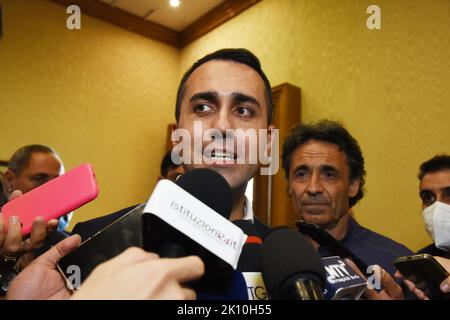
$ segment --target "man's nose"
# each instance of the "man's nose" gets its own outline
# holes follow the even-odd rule
[[[225,140],[233,139],[233,124],[232,115],[228,112],[227,108],[221,108],[221,109],[216,115],[213,120],[214,121],[210,124],[212,125],[212,129],[215,129],[215,135],[219,134],[223,140],[227,141]]]
[[[307,189],[308,194],[313,195],[319,194],[323,192],[323,187],[322,182],[318,173],[314,172],[311,176],[312,177],[308,180]]]
[[[213,123],[214,127],[214,128],[219,130],[225,134],[225,133],[227,129],[231,129],[233,128],[232,123],[230,112],[228,112],[228,108],[224,107],[222,107],[218,113],[217,113]]]

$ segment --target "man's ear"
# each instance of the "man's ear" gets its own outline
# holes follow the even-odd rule
[[[8,169],[5,173],[4,171],[4,180],[10,184],[12,181],[16,176],[15,174],[12,170]]]
[[[289,198],[292,198],[292,193],[293,195],[291,184],[289,180],[289,177],[287,180],[288,187],[287,185],[287,194]]]
[[[12,186],[11,187],[12,181],[16,178],[16,174],[11,170],[9,169],[3,174],[4,180],[4,181],[8,190],[6,191],[11,192]]]
[[[173,123],[169,126],[171,126],[171,135],[172,137],[173,133],[178,127],[177,123]],[[174,146],[178,143],[177,142],[171,139],[172,145],[173,146]]]
[[[273,140],[274,138],[273,131],[275,128],[275,126],[274,125],[270,125],[268,126],[267,135],[266,145],[267,153],[265,154],[270,155],[271,155],[274,141]]]
[[[360,179],[355,179],[350,183],[348,197],[351,198],[355,197],[359,191],[360,187]]]

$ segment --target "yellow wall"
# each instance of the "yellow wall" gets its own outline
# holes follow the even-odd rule
[[[185,48],[181,53],[180,72],[184,71],[191,63],[208,52],[224,47],[244,47],[250,49],[259,57],[272,85],[289,82],[302,88],[302,120],[309,121],[324,117],[342,121],[359,142],[365,155],[367,172],[367,195],[354,210],[358,220],[364,225],[405,244],[414,250],[428,244],[430,240],[424,231],[418,194],[418,181],[416,177],[419,164],[437,153],[450,152],[449,128],[450,124],[450,4],[448,0],[417,1],[385,0],[370,1],[354,0],[264,0],[232,20]],[[382,31],[369,31],[366,27],[366,10],[369,4],[378,4],[381,9]]]
[[[146,199],[153,188],[165,142],[166,124],[172,121],[176,87],[181,75],[193,61],[205,54],[222,47],[245,47],[258,54],[273,86],[287,81],[302,88],[302,119],[308,121],[324,117],[341,120],[360,142],[367,162],[367,195],[355,209],[356,217],[362,224],[404,243],[414,250],[429,243],[421,221],[417,174],[419,164],[437,153],[450,152],[448,135],[450,99],[450,2],[446,0],[417,1],[309,0],[264,0],[232,20],[180,51],[83,15],[81,31],[70,31],[65,28],[66,13],[63,7],[44,0],[3,0],[5,36],[0,43],[0,159],[7,159],[17,147],[34,142],[52,145],[60,152],[68,169],[84,162],[92,162],[96,169],[101,191],[100,198],[76,212],[74,222],[105,214]],[[373,3],[380,5],[382,12],[382,31],[369,31],[366,27],[366,7]]]
[[[167,123],[172,121],[178,77],[179,51],[173,48],[129,32],[83,14],[80,31],[70,31],[65,27],[67,16],[64,7],[45,0],[2,0],[4,20],[4,37],[0,43],[0,159],[8,159],[17,148],[26,144],[39,143],[52,145],[61,155],[68,170],[84,162],[92,163],[96,172],[101,194],[97,200],[76,211],[72,226],[78,221],[93,218],[146,200],[151,192],[159,172],[159,164],[164,152]]]

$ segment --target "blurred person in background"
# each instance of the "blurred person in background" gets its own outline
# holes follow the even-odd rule
[[[426,231],[433,240],[433,243],[418,251],[418,253],[427,253],[436,256],[450,258],[450,156],[446,155],[438,155],[421,164],[420,171],[418,176],[420,181],[419,190],[419,195],[422,201],[423,217]]]
[[[22,147],[15,152],[8,163],[8,167],[4,175],[6,190],[6,195],[8,198],[13,191],[18,190],[24,194],[45,183],[65,173],[63,162],[60,157],[53,148],[44,145],[34,144]],[[64,232],[72,216],[72,212],[59,219],[58,231]]]

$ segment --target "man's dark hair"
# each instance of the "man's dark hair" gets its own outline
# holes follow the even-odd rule
[[[171,157],[172,152],[170,151],[166,153],[162,160],[160,168],[160,175],[163,177],[167,177],[168,173],[171,168],[176,168],[182,164],[179,165],[175,164],[172,160],[172,155]]]
[[[289,170],[291,161],[291,157],[294,151],[299,147],[312,140],[321,141],[337,145],[341,151],[345,153],[348,166],[349,166],[349,178],[351,182],[357,179],[360,180],[359,190],[355,197],[349,198],[349,207],[353,206],[363,197],[364,193],[365,176],[364,159],[358,143],[343,126],[340,122],[326,120],[322,120],[315,123],[309,124],[300,124],[294,127],[289,135],[285,140],[283,146],[282,159],[283,167],[285,172],[286,178],[289,178]]]
[[[272,119],[272,95],[270,82],[262,70],[259,59],[251,52],[248,50],[239,48],[237,49],[222,49],[209,54],[194,63],[190,68],[183,76],[178,87],[176,104],[175,115],[177,122],[179,121],[181,104],[185,91],[185,86],[186,82],[192,73],[199,67],[205,63],[214,60],[230,61],[246,65],[256,71],[261,77],[265,86],[265,96],[266,98],[268,123],[270,124]]]
[[[418,177],[421,181],[423,178],[426,174],[444,170],[450,170],[450,156],[448,155],[442,154],[444,155],[439,155],[435,156],[429,160],[424,162],[420,166]]]
[[[20,174],[24,168],[26,168],[33,153],[51,153],[57,155],[54,149],[50,147],[42,145],[35,144],[31,145],[28,145],[21,148],[16,151],[11,158],[8,164],[8,169],[12,171],[17,175],[21,175]]]

